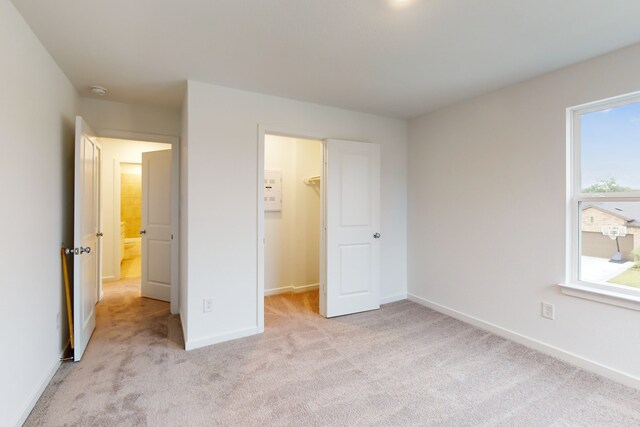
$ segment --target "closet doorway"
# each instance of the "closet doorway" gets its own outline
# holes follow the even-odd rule
[[[318,137],[307,133],[292,133],[287,129],[278,131],[258,126],[257,268],[258,274],[257,301],[257,316],[258,332],[264,332],[266,312],[265,296],[283,293],[294,295],[308,291],[318,294],[318,304],[308,304],[313,312],[329,318],[378,309],[380,305],[380,267],[382,234],[380,230],[380,185],[381,157],[380,144]],[[315,199],[307,199],[308,192],[299,196],[295,186],[315,191]],[[322,155],[298,162],[307,150]],[[292,218],[292,226],[284,226],[284,220]],[[285,166],[290,163],[294,164],[293,169]],[[278,227],[285,229],[278,233]],[[317,281],[319,292],[315,291]]]
[[[264,251],[265,255],[264,280],[264,295],[269,303],[269,297],[284,294],[301,294],[289,299],[289,303],[300,305],[299,309],[306,309],[319,315],[319,300],[318,291],[320,279],[321,213],[321,183],[323,151],[322,141],[284,136],[266,135],[264,157]]]

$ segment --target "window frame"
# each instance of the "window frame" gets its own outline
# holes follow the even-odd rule
[[[580,204],[587,202],[640,202],[640,191],[631,192],[599,193],[583,193],[581,178],[581,141],[580,136],[582,115],[590,113],[619,107],[640,102],[640,91],[571,107],[566,109],[567,131],[567,208],[567,250],[565,283],[560,284],[563,293],[633,309],[640,310],[640,289],[612,284],[589,282],[580,279],[580,263],[582,239]]]

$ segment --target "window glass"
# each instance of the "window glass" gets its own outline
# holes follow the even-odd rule
[[[598,193],[640,191],[640,102],[630,104],[580,115],[580,140],[581,188],[584,193]]]
[[[580,221],[580,275],[579,280],[587,282],[610,285],[617,285],[627,287],[640,288],[640,202],[593,202],[583,201],[579,203]]]

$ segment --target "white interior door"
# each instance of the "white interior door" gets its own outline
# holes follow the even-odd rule
[[[325,243],[326,283],[323,290],[326,304],[326,317],[332,317],[370,310],[379,309],[380,293],[379,267],[380,255],[380,147],[376,144],[335,140],[327,140],[325,144],[325,181],[324,188],[326,239]]]
[[[172,225],[171,212],[171,171],[172,155],[171,150],[142,153],[142,230],[140,231],[142,239],[142,296],[169,302],[171,298]]]
[[[100,263],[98,241],[100,214],[100,170],[101,150],[93,132],[86,122],[79,115],[76,120],[74,195],[74,283],[73,288],[74,302],[73,315],[74,333],[74,360],[79,362],[95,328],[95,305],[97,301],[100,277]]]

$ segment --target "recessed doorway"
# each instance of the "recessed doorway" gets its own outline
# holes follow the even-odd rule
[[[102,147],[102,178],[101,182],[102,212],[102,281],[113,281],[137,279],[141,286],[143,255],[144,239],[146,231],[143,225],[143,202],[147,196],[143,190],[143,154],[171,150],[171,144],[108,138],[97,138]],[[167,216],[171,215],[171,206],[167,206]],[[170,187],[168,196],[170,200]]]
[[[266,135],[265,140],[264,165],[264,249],[265,253],[264,288],[266,315],[269,316],[269,303],[279,304],[284,301],[300,305],[299,309],[306,309],[319,315],[318,292],[320,280],[321,212],[321,182],[323,151],[322,141],[284,136]],[[294,296],[281,296],[284,294],[305,294]]]
[[[318,280],[318,311],[321,316],[329,318],[377,309],[380,305],[380,260],[381,252],[380,211],[380,145],[373,143],[320,138],[308,133],[293,133],[289,130],[272,130],[259,125],[258,138],[257,263],[258,282],[257,293],[257,331],[265,331],[265,296],[282,292],[299,292],[316,288],[308,279]],[[319,182],[319,202],[317,245],[313,244],[315,238],[294,226],[292,233],[272,233],[274,226],[268,222],[272,219],[284,223],[286,202],[303,198],[287,187],[281,165],[272,160],[276,158],[269,147],[276,141],[281,141],[281,164],[287,161],[296,165],[292,172],[286,173],[299,183],[311,186]],[[298,167],[295,154],[300,146],[311,147],[320,145],[319,174]],[[318,255],[298,261],[298,256],[318,249]],[[317,259],[318,275],[304,275],[307,271],[315,271],[309,267]],[[274,247],[286,254],[273,259]],[[318,211],[307,202],[301,207]],[[307,217],[293,222],[306,225]],[[291,145],[295,139],[306,145]],[[296,149],[283,149],[288,144]]]
[[[141,237],[139,233],[142,229],[141,225],[142,191],[142,168],[140,163],[134,163],[120,162],[120,216],[119,241],[115,244],[119,244],[120,248],[119,265],[120,263],[120,279],[136,279],[141,277],[141,262],[142,258],[141,253],[142,248]]]

